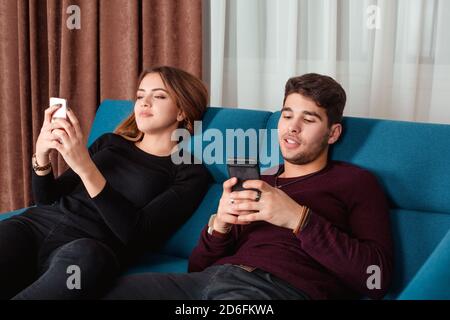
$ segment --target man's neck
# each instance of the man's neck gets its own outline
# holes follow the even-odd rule
[[[320,157],[313,161],[309,163],[300,165],[290,163],[286,160],[284,164],[284,169],[283,173],[278,177],[283,178],[288,178],[304,176],[310,174],[317,172],[321,170],[326,167],[327,163],[327,153],[323,153]]]

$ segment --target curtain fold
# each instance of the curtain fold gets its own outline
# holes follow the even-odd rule
[[[3,165],[0,171],[0,212],[21,208],[33,203],[30,185],[31,156],[42,125],[44,113],[50,96],[65,97],[80,122],[86,142],[98,104],[105,99],[134,99],[137,76],[143,68],[163,64],[179,67],[201,77],[202,73],[202,0],[179,0],[175,1],[157,0],[0,0],[0,133],[2,140],[0,147],[0,160]],[[51,158],[56,176],[68,168],[56,151],[52,151]],[[68,24],[77,12],[70,9],[75,5],[79,8],[80,29],[69,29]]]
[[[226,0],[222,1],[206,0],[209,4],[211,17],[215,22],[211,24],[210,79],[212,105],[261,109],[273,111],[279,110],[283,99],[284,85],[289,77],[311,72],[330,75],[339,81],[347,92],[348,99],[345,115],[450,124],[450,42],[447,37],[450,26],[450,2],[443,0],[286,0],[282,1],[260,0]]]

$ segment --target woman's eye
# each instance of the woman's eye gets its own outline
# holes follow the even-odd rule
[[[136,99],[138,100],[144,98],[141,96],[137,96]]]
[[[283,118],[288,119],[292,118],[291,117],[290,115],[284,115]]]
[[[156,99],[164,99],[167,97],[163,96],[155,96]]]
[[[307,123],[313,123],[314,121],[313,120],[305,119],[303,120]]]

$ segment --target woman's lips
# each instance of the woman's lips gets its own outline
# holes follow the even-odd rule
[[[146,112],[142,112],[138,115],[141,117],[150,117],[154,115],[151,113]]]

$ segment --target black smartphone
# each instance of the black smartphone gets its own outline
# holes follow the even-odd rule
[[[244,189],[242,185],[244,181],[249,180],[260,180],[260,171],[258,163],[256,159],[246,158],[232,158],[227,160],[227,166],[228,170],[229,178],[235,177],[238,178],[238,182],[233,186],[232,191],[252,190],[259,191],[255,189]]]

